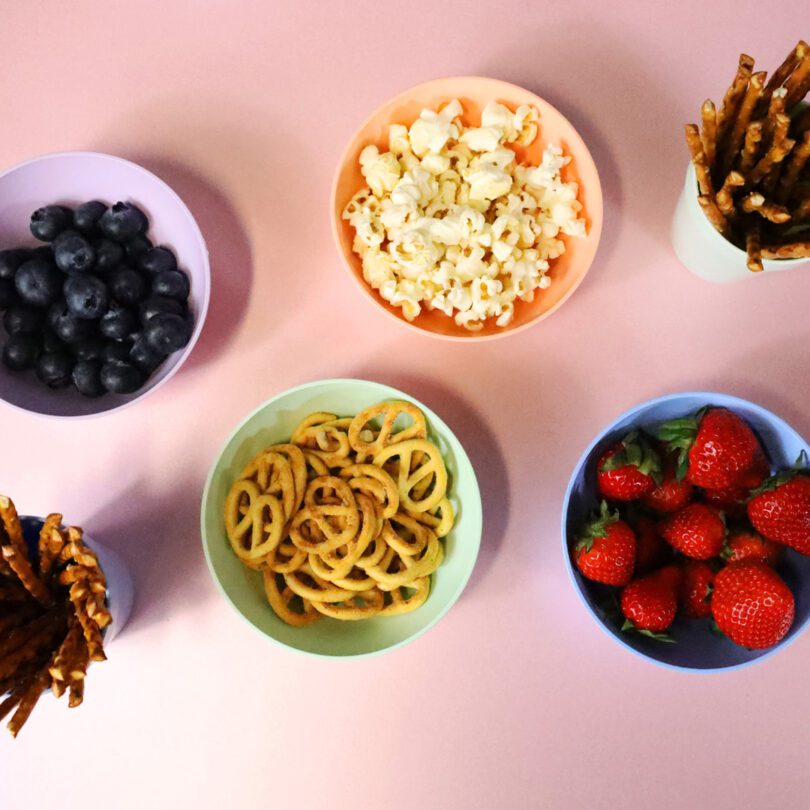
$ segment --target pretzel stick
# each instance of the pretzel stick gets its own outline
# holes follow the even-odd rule
[[[701,138],[707,165],[710,171],[714,167],[716,159],[717,135],[717,114],[715,106],[711,100],[707,99],[703,104],[701,110],[702,123]]]
[[[744,94],[755,63],[753,58],[745,54],[739,56],[738,68],[734,78],[724,97],[722,105],[717,116],[717,139],[718,147],[725,138],[729,127],[736,115],[738,106]]]
[[[685,134],[687,143],[695,170],[699,188],[702,195],[713,196],[713,186],[707,161],[697,125],[692,124],[685,125]]]
[[[792,51],[788,55],[783,62],[772,75],[766,86],[766,93],[770,95],[778,88],[783,86],[787,78],[793,71],[802,55],[808,47],[806,42],[800,40]]]
[[[743,175],[735,171],[731,171],[727,176],[720,190],[716,196],[716,201],[720,210],[725,216],[730,217],[734,216],[735,209],[733,195],[733,189],[744,186],[745,182]]]
[[[82,639],[82,631],[77,619],[72,619],[67,633],[61,644],[55,654],[52,662],[49,668],[49,672],[54,681],[65,681],[68,679],[71,662],[75,656],[79,643]]]
[[[785,165],[779,187],[777,198],[781,203],[787,203],[789,200],[801,173],[810,158],[810,129],[804,133],[801,141],[792,151],[790,158]]]
[[[803,222],[810,219],[810,197],[803,199],[792,213],[792,219],[796,222]]]
[[[752,170],[749,177],[749,181],[754,185],[760,182],[771,170],[776,164],[781,163],[794,147],[795,143],[792,139],[786,138],[779,144],[774,144]]]
[[[698,202],[708,220],[714,228],[724,236],[727,236],[730,230],[729,223],[718,207],[713,197],[706,195],[702,195],[698,197]]]
[[[88,591],[81,583],[77,582],[70,586],[69,597],[74,606],[76,616],[81,625],[84,637],[87,643],[90,659],[96,661],[106,660],[106,656],[103,651],[102,638],[100,629],[87,613],[84,601]]]
[[[0,704],[0,722],[19,704],[22,691],[22,684],[18,684],[8,697]]]
[[[753,220],[749,225],[746,231],[746,240],[747,266],[750,272],[763,272],[763,267],[761,255],[761,230],[759,222]]]
[[[37,601],[46,606],[50,606],[53,602],[51,593],[35,573],[26,557],[19,553],[17,549],[11,546],[1,546],[0,552],[26,589]]]
[[[30,598],[30,594],[16,581],[4,578],[0,580],[0,602],[27,602]]]
[[[778,121],[778,116],[784,116],[785,110],[785,99],[787,92],[785,88],[780,87],[772,95],[764,121],[763,132],[766,142],[771,142],[773,138],[773,134]]]
[[[803,134],[810,129],[810,106],[799,113],[793,120],[791,126],[792,133],[794,138],[798,138],[798,136]]]
[[[785,207],[766,200],[763,194],[759,192],[752,192],[742,199],[742,208],[747,213],[757,213],[769,221],[776,223],[783,223],[789,221],[791,216]]]
[[[0,520],[2,523],[10,545],[17,549],[20,553],[27,557],[27,548],[24,539],[21,525],[17,511],[13,502],[5,496],[0,495]]]
[[[784,86],[787,91],[785,103],[786,109],[790,109],[807,94],[810,84],[810,49],[807,44],[802,42],[801,45],[803,51],[795,68],[785,82]]]
[[[47,516],[41,528],[38,542],[39,564],[39,573],[43,579],[49,571],[53,561],[50,550],[53,543],[52,537],[52,533],[58,529],[62,521],[62,515],[57,513],[52,513]]]
[[[50,577],[52,569],[60,554],[65,544],[64,530],[60,528],[54,528],[44,552],[40,557],[40,574],[43,579]]]
[[[21,694],[19,704],[7,727],[13,737],[16,737],[22,727],[28,719],[35,706],[47,685],[47,670],[42,670],[24,690]]]
[[[762,256],[769,259],[810,258],[810,241],[804,241],[778,245],[765,246],[762,250]]]
[[[86,644],[80,643],[77,655],[72,663],[69,675],[69,687],[70,691],[68,704],[69,708],[74,708],[80,705],[83,701],[84,687],[86,673],[89,662],[88,648]]]
[[[741,148],[746,129],[750,121],[755,106],[762,94],[763,85],[766,74],[762,72],[757,72],[751,76],[744,96],[739,106],[739,110],[735,118],[728,137],[728,144],[724,158],[723,169],[726,173],[732,166],[737,154]]]

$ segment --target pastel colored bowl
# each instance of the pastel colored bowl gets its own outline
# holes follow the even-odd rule
[[[191,284],[189,307],[194,319],[194,330],[188,345],[168,358],[139,391],[129,395],[108,394],[96,399],[85,399],[71,387],[56,391],[47,388],[38,381],[32,372],[13,373],[0,363],[0,399],[22,410],[53,417],[86,417],[119,410],[141,400],[169,380],[180,368],[191,353],[203,327],[208,307],[210,291],[210,269],[207,249],[198,225],[182,200],[165,182],[145,169],[129,161],[105,154],[86,152],[66,152],[39,157],[13,167],[0,174],[0,249],[40,245],[31,235],[29,225],[31,214],[38,208],[52,203],[74,206],[96,198],[110,204],[124,200],[140,206],[150,219],[149,236],[156,245],[166,245],[176,253],[179,265],[189,276]]]
[[[594,258],[601,234],[603,213],[601,188],[597,169],[585,143],[570,123],[550,104],[529,91],[504,81],[481,77],[457,77],[431,81],[412,88],[385,103],[368,118],[351,138],[339,162],[333,184],[331,201],[333,234],[344,265],[365,295],[398,321],[421,333],[443,338],[471,341],[488,339],[515,333],[549,316],[569,298],[582,281]],[[366,145],[375,144],[382,151],[388,151],[388,127],[392,124],[411,125],[425,107],[433,109],[457,97],[465,109],[461,119],[467,125],[480,125],[481,110],[493,99],[513,109],[522,104],[534,105],[540,113],[540,135],[530,147],[516,147],[518,160],[532,164],[539,163],[544,148],[550,143],[558,144],[574,159],[563,171],[563,179],[579,183],[579,200],[583,203],[588,232],[584,239],[566,238],[566,252],[552,262],[549,274],[554,283],[546,290],[537,290],[533,303],[515,302],[515,318],[506,328],[499,328],[491,318],[480,332],[472,332],[455,324],[454,319],[438,311],[424,311],[412,322],[406,321],[399,307],[393,307],[368,285],[363,276],[361,260],[352,250],[354,230],[342,217],[343,210],[354,194],[366,185],[359,166],[359,154]]]
[[[378,383],[352,379],[336,379],[313,382],[291,389],[267,401],[246,417],[232,433],[210,471],[202,498],[201,525],[203,547],[210,572],[220,591],[240,615],[261,634],[283,646],[305,653],[326,657],[360,657],[374,655],[403,646],[426,631],[445,615],[461,594],[471,574],[478,554],[482,528],[482,505],[474,471],[465,451],[448,426],[433,412],[408,394]],[[358,621],[340,621],[326,617],[306,627],[290,627],[275,615],[266,601],[261,574],[245,568],[233,553],[224,531],[223,512],[225,497],[239,472],[254,455],[271,444],[288,441],[296,425],[309,414],[320,410],[350,416],[379,401],[392,400],[409,400],[419,407],[427,417],[431,439],[440,446],[449,474],[449,493],[457,513],[455,526],[444,540],[445,559],[432,577],[431,592],[425,604],[410,613]]]
[[[810,558],[786,549],[784,560],[778,570],[794,594],[796,605],[795,621],[785,638],[777,646],[764,650],[747,650],[710,631],[710,620],[676,619],[671,631],[677,644],[662,643],[633,632],[621,632],[621,617],[609,615],[605,608],[612,589],[585,579],[572,564],[570,550],[577,534],[599,502],[596,486],[596,464],[601,452],[632,429],[650,429],[667,420],[688,415],[707,405],[727,407],[745,419],[759,437],[774,468],[792,467],[802,451],[810,452],[810,446],[792,427],[767,409],[746,400],[720,393],[694,392],[669,395],[643,403],[621,415],[600,432],[583,454],[573,471],[564,500],[562,515],[562,540],[565,563],[573,585],[583,604],[600,627],[612,638],[627,649],[648,660],[666,667],[691,671],[720,671],[741,668],[765,659],[787,646],[805,630],[810,619]]]

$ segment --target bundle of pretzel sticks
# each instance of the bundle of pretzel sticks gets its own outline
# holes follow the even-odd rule
[[[701,108],[702,125],[688,124],[684,131],[699,185],[699,203],[709,221],[725,238],[747,251],[747,267],[754,272],[763,270],[762,260],[810,257],[810,107],[801,103],[810,90],[810,46],[801,40],[768,80],[766,71],[754,72],[754,58],[741,53],[736,74],[718,110],[710,99]]]
[[[62,514],[48,514],[39,533],[36,555],[30,554],[16,509],[11,499],[0,495],[0,696],[8,695],[0,704],[0,721],[14,711],[7,728],[15,737],[29,717],[40,697],[48,687],[58,699],[67,691],[71,709],[83,701],[85,676],[90,662],[106,660],[101,632],[113,621],[106,604],[106,580],[95,553],[85,545],[81,528],[62,526]]]

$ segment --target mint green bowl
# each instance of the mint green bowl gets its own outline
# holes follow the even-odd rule
[[[246,417],[231,434],[209,474],[203,495],[201,511],[201,530],[204,551],[210,572],[219,589],[238,613],[263,635],[284,646],[311,655],[327,657],[359,657],[375,655],[404,645],[423,633],[438,621],[458,599],[470,577],[478,555],[482,530],[482,505],[476,477],[468,456],[450,429],[436,414],[408,394],[378,383],[353,379],[338,379],[312,382],[289,390],[267,401]],[[313,412],[324,411],[344,416],[354,415],[364,408],[384,400],[408,400],[423,410],[427,419],[431,439],[441,448],[449,474],[448,492],[456,513],[456,524],[444,541],[446,558],[432,578],[431,592],[425,604],[408,614],[347,622],[326,618],[306,627],[289,627],[275,615],[266,601],[261,574],[246,569],[233,554],[224,531],[223,512],[225,497],[235,478],[248,461],[264,447],[288,440],[299,421]]]

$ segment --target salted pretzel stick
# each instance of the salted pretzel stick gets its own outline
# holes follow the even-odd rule
[[[791,215],[785,207],[766,200],[763,194],[759,192],[751,192],[743,198],[741,203],[743,210],[747,213],[757,213],[771,222],[780,223],[786,222],[791,219]]]
[[[7,727],[13,737],[16,737],[22,727],[28,719],[35,706],[47,685],[48,680],[47,675],[47,670],[45,669],[38,673],[21,694],[18,706]]]
[[[705,215],[714,228],[720,232],[723,236],[727,236],[730,230],[728,221],[722,213],[716,203],[713,197],[706,195],[702,195],[698,197],[698,202]]]
[[[810,130],[806,130],[800,143],[793,149],[789,159],[785,164],[779,186],[777,197],[779,202],[787,203],[804,168],[810,158]]]
[[[88,649],[90,659],[94,661],[102,661],[107,659],[103,651],[102,638],[100,629],[87,613],[85,601],[88,590],[82,583],[76,582],[69,588],[69,597],[74,606],[75,614],[81,626]]]
[[[59,528],[52,529],[50,538],[44,550],[40,555],[40,575],[45,581],[51,577],[52,570],[65,544],[65,534],[63,529]]]
[[[27,550],[24,539],[21,525],[17,511],[13,502],[5,496],[0,495],[0,520],[4,528],[10,544],[22,554],[27,556]]]
[[[789,109],[806,95],[810,86],[810,48],[807,43],[801,42],[797,49],[797,54],[801,46],[802,52],[794,69],[786,80],[784,86],[787,91],[785,103],[786,109]]]
[[[743,98],[739,106],[739,110],[729,132],[728,143],[724,157],[723,171],[729,171],[742,145],[744,136],[755,106],[762,94],[763,83],[766,76],[765,72],[757,72],[751,76]]]
[[[801,201],[792,213],[792,219],[796,222],[803,222],[810,219],[810,196]]]
[[[713,186],[709,169],[706,157],[701,140],[699,130],[697,126],[693,124],[686,124],[685,129],[686,140],[690,151],[697,178],[699,188],[702,195],[713,196]]]
[[[750,272],[763,272],[763,267],[761,255],[761,228],[760,223],[756,221],[752,221],[746,230],[746,240],[747,266]]]
[[[18,684],[8,697],[0,704],[0,722],[19,704],[22,692],[22,684]]]
[[[779,245],[764,246],[762,250],[762,257],[770,259],[806,258],[810,256],[810,240]]]
[[[77,655],[71,664],[68,681],[70,691],[68,704],[69,708],[74,708],[80,705],[83,701],[84,687],[86,673],[89,662],[88,648],[86,644],[80,643],[78,650]]]
[[[797,137],[810,129],[810,106],[805,109],[794,118],[791,125],[791,129],[793,137]]]
[[[733,189],[744,186],[746,180],[740,172],[732,171],[727,176],[721,188],[716,195],[716,202],[721,212],[728,217],[733,217],[735,210],[733,195]]]
[[[67,633],[65,637],[57,650],[49,667],[49,673],[54,681],[67,681],[69,674],[72,661],[75,657],[78,650],[79,644],[83,637],[81,627],[76,619],[72,619]]]
[[[750,173],[749,180],[752,185],[756,185],[765,178],[775,165],[781,163],[784,159],[791,151],[795,145],[795,141],[786,137],[779,145],[775,143],[753,168]]]
[[[30,600],[30,594],[16,581],[5,577],[0,580],[0,602],[24,602]],[[9,606],[5,606],[2,610],[7,610]]]
[[[17,576],[23,586],[37,601],[46,606],[50,606],[53,602],[52,596],[49,590],[34,572],[27,558],[12,546],[1,546],[0,551],[3,557]]]
[[[772,141],[774,130],[777,125],[779,116],[784,116],[785,110],[785,99],[787,92],[785,88],[779,87],[772,95],[764,121],[763,128],[763,134],[767,142]]]
[[[0,680],[14,673],[21,665],[29,663],[41,655],[43,648],[52,640],[56,630],[56,623],[51,621],[38,631],[0,661]]]
[[[783,86],[788,77],[794,70],[798,62],[808,47],[806,42],[800,40],[792,51],[788,55],[783,62],[772,75],[766,86],[766,93],[771,94],[778,88]]]
[[[54,560],[51,554],[51,548],[53,544],[53,532],[57,531],[62,521],[62,515],[57,513],[52,513],[47,516],[42,525],[40,532],[38,544],[39,562],[39,573],[42,578],[46,577]]]
[[[717,136],[717,114],[715,106],[711,100],[707,99],[703,104],[701,110],[702,125],[701,134],[702,143],[707,165],[711,172],[716,160]]]
[[[727,133],[731,123],[736,116],[738,106],[744,94],[755,63],[753,58],[743,53],[739,56],[738,68],[734,78],[724,97],[722,105],[717,116],[717,136],[718,150]]]

